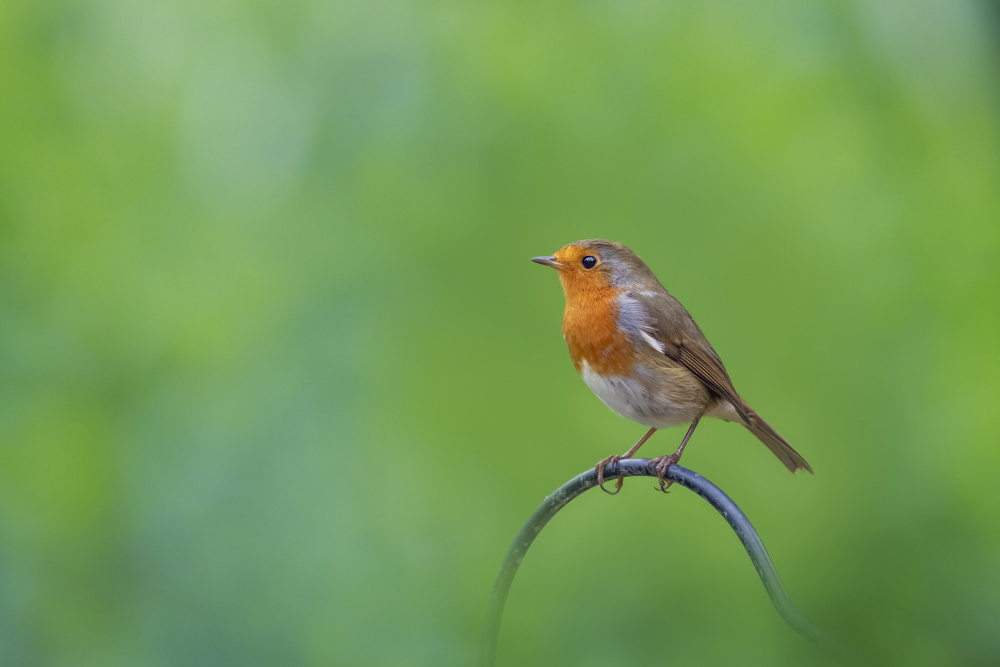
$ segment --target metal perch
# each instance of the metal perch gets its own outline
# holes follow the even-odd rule
[[[775,608],[788,625],[826,652],[847,662],[855,662],[856,658],[835,640],[814,625],[797,610],[790,599],[762,542],[748,519],[739,508],[723,491],[699,474],[674,464],[667,469],[666,478],[690,489],[710,503],[728,522],[744,546]],[[597,475],[593,468],[572,479],[546,498],[524,525],[507,551],[496,578],[486,610],[480,650],[480,667],[491,667],[495,665],[499,628],[505,603],[515,574],[526,552],[540,531],[556,513],[577,496],[597,485]],[[647,467],[648,459],[626,459],[605,467],[605,479],[611,479],[620,476],[656,476],[656,472]]]

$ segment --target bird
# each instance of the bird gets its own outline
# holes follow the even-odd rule
[[[649,460],[648,466],[656,471],[661,491],[666,492],[670,483],[665,482],[666,468],[678,462],[700,420],[705,416],[740,423],[755,436],[793,473],[800,469],[814,472],[807,461],[738,395],[724,364],[685,307],[665,288],[639,256],[622,243],[600,239],[588,239],[570,243],[551,256],[532,257],[531,261],[556,269],[566,298],[562,330],[573,364],[591,390],[611,410],[650,429],[622,456],[610,456],[597,463],[596,470],[600,488],[613,495],[620,491],[623,477],[618,477],[613,493],[604,487],[604,469],[608,464],[632,457],[657,430],[684,424],[690,425],[676,452]]]

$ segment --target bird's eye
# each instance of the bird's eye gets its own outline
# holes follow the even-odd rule
[[[583,258],[581,262],[583,267],[586,269],[592,269],[597,263],[597,259],[593,256],[588,255]]]

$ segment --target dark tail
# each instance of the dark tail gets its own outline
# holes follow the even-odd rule
[[[801,468],[813,474],[811,466],[781,435],[762,418],[744,404],[744,408],[749,418],[749,423],[743,422],[745,427],[771,450],[792,473]]]

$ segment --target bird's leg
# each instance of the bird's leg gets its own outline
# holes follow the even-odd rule
[[[648,439],[657,429],[653,427],[631,448],[623,456],[611,456],[602,460],[597,464],[596,469],[599,484],[602,490],[611,495],[617,494],[621,489],[623,482],[623,476],[619,476],[616,482],[615,491],[611,492],[606,490],[603,485],[604,481],[604,468],[610,463],[616,463],[621,460],[630,458]]]
[[[701,415],[697,415],[694,419],[691,424],[677,451],[674,454],[661,456],[650,460],[648,466],[655,466],[661,490],[666,493],[668,487],[674,482],[665,480],[665,474],[668,467],[678,462],[686,445],[700,420]]]

